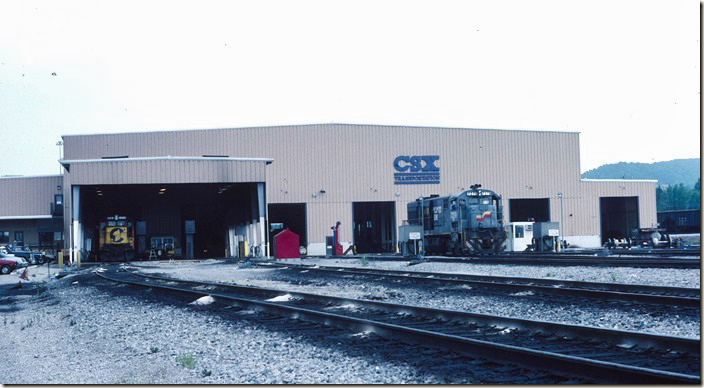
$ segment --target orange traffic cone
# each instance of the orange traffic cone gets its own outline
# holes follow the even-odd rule
[[[30,280],[28,278],[28,270],[26,267],[20,276],[20,279],[26,280]]]

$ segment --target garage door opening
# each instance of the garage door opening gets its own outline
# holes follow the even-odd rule
[[[268,204],[268,215],[269,225],[278,224],[283,224],[283,228],[276,230],[269,230],[269,241],[273,241],[273,236],[279,233],[283,230],[287,228],[298,235],[302,246],[307,246],[307,232],[306,209],[306,203],[288,203],[286,204]]]
[[[186,184],[100,185],[90,185],[80,186],[80,220],[82,224],[83,240],[81,248],[90,260],[101,260],[148,259],[153,249],[160,259],[167,258],[166,254],[172,254],[174,258],[192,257],[197,258],[214,258],[230,256],[232,241],[238,241],[231,234],[248,235],[253,229],[247,230],[245,225],[253,223],[252,212],[257,210],[251,204],[257,201],[256,183],[209,183],[205,184]],[[113,247],[101,242],[101,230],[105,241],[108,232],[113,233],[115,239],[128,243],[132,240],[132,256],[122,253],[129,250],[127,246]],[[130,230],[115,231],[110,227],[128,226]]]
[[[549,199],[547,198],[539,198],[537,199],[509,199],[510,217],[510,222],[550,222]]]
[[[601,238],[603,244],[610,238],[625,238],[630,237],[633,230],[639,228],[638,197],[600,197]]]
[[[388,253],[395,252],[395,209],[394,202],[353,202],[353,209],[354,235],[354,242],[358,253]]]

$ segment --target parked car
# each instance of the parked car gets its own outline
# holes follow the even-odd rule
[[[27,247],[23,247],[11,245],[8,245],[0,247],[0,251],[20,257],[24,258],[28,263],[32,265],[39,264],[44,264],[48,259],[44,252],[32,251]]]
[[[8,274],[15,270],[17,267],[17,265],[16,261],[12,260],[7,260],[3,258],[0,253],[0,274]]]
[[[19,256],[12,255],[5,253],[1,250],[0,251],[0,260],[7,260],[11,261],[15,263],[15,268],[27,267],[30,264],[22,257],[17,257]]]

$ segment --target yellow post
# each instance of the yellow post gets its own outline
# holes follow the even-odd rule
[[[247,257],[248,257],[249,253],[248,241],[244,241],[244,256]]]
[[[63,250],[62,250],[58,252],[58,266],[60,270],[63,269]]]
[[[80,268],[81,264],[81,253],[82,252],[78,251],[76,253],[76,264],[77,268]]]

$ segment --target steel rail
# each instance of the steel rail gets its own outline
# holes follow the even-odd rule
[[[260,263],[259,266],[289,268],[339,274],[346,273],[367,276],[379,276],[400,279],[411,279],[423,282],[441,282],[473,285],[513,291],[530,291],[543,294],[559,295],[627,301],[632,302],[691,307],[701,306],[700,289],[605,283],[546,279],[475,275],[446,273],[367,269],[346,267],[299,265],[272,263]]]
[[[692,269],[701,267],[701,260],[692,258],[656,258],[640,257],[626,258],[589,255],[575,256],[547,256],[535,255],[513,256],[490,255],[492,256],[461,257],[439,256],[425,256],[424,260],[430,262],[464,263],[473,264],[493,264],[516,265],[539,265],[562,266],[604,266],[611,267],[616,266],[627,267],[662,268],[679,268]],[[363,259],[385,261],[402,261],[406,262],[413,261],[412,258],[396,255],[347,255],[345,256],[307,256],[308,258],[325,259]]]
[[[204,296],[209,295],[219,300],[243,307],[316,322],[337,327],[362,331],[369,331],[406,342],[417,343],[444,348],[485,358],[514,363],[530,367],[558,371],[567,375],[585,377],[605,382],[633,383],[637,382],[662,384],[675,383],[697,384],[701,381],[699,376],[671,372],[560,354],[446,334],[325,312],[239,297],[202,290],[192,290],[145,282],[117,279],[95,272],[99,276],[108,280],[147,288],[151,287],[187,295]],[[213,286],[267,294],[289,294],[295,297],[313,299],[326,302],[351,303],[359,306],[400,313],[433,316],[444,320],[461,319],[498,325],[510,322],[516,327],[531,328],[556,333],[589,333],[591,338],[606,338],[627,344],[654,344],[684,351],[699,352],[700,340],[675,337],[665,337],[642,333],[628,332],[499,317],[460,312],[392,304],[277,290],[181,280],[141,274],[131,274],[153,280],[191,284],[201,286]]]

